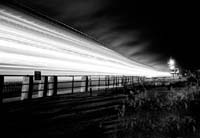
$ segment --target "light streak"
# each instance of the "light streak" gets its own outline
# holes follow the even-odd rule
[[[158,71],[148,66],[137,63],[126,58],[111,50],[104,47],[98,43],[85,38],[69,29],[61,27],[61,26],[54,24],[47,23],[45,20],[42,21],[37,18],[25,14],[10,8],[4,6],[0,6],[0,74],[5,74],[7,70],[7,72],[15,75],[20,74],[24,75],[31,74],[36,70],[42,71],[42,74],[55,74],[53,75],[61,74],[66,75],[70,74],[87,75],[123,75],[142,76],[153,77],[164,76],[168,76],[171,74],[168,72],[164,72]]]

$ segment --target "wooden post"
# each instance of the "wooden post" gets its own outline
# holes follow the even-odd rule
[[[105,90],[107,93],[108,89],[108,76],[105,76]]]
[[[72,95],[74,92],[74,75],[72,78]]]
[[[24,100],[28,98],[29,84],[29,77],[28,76],[24,76],[23,79],[22,83],[21,96],[21,100]]]
[[[53,79],[54,80],[53,83],[53,94],[54,96],[57,95],[57,76],[54,76]]]
[[[113,79],[112,83],[113,81],[113,87],[114,89],[115,82],[115,78],[114,75],[112,81]]]
[[[116,88],[118,85],[118,77],[116,75],[115,79],[116,77]]]
[[[117,89],[117,78],[118,77],[114,76],[115,80],[115,92]]]
[[[85,92],[88,92],[88,76],[86,76],[86,78],[85,82],[86,80],[85,85]]]
[[[130,77],[129,76],[127,77],[128,81],[128,86],[130,83]]]
[[[100,77],[99,75],[98,84],[98,92],[100,89]]]
[[[117,78],[117,84],[119,87],[119,75]]]
[[[28,99],[32,99],[33,89],[33,76],[29,76],[29,88],[28,95]]]
[[[115,79],[116,77],[116,88],[118,84],[118,77],[116,75]]]
[[[47,91],[47,96],[52,96],[53,94],[54,82],[54,78],[51,76],[48,77],[48,82],[47,80],[48,84],[47,87],[48,85],[47,89],[48,93]]]
[[[119,79],[118,85],[119,83],[120,88],[121,86],[121,76],[120,75],[118,79]]]
[[[126,76],[124,76],[124,86],[126,86]]]
[[[47,96],[48,88],[48,76],[45,76],[44,79],[44,92],[43,97],[46,97]]]
[[[133,75],[132,77],[132,86],[134,82],[134,80]]]
[[[35,79],[34,82],[35,83],[34,85],[36,85],[34,86],[34,91],[36,87],[37,92],[38,92],[38,97],[43,97],[44,94],[44,80],[45,78],[43,76],[40,77],[40,80],[38,79],[38,80]],[[37,86],[35,87],[35,86]]]
[[[120,83],[119,81],[120,84],[120,88],[122,85],[122,76],[120,76],[120,81],[119,79]]]
[[[90,96],[92,96],[92,77],[90,75]]]
[[[86,88],[85,90],[86,84],[86,76],[80,76],[80,82],[81,80],[80,84],[81,82],[80,88],[80,92],[86,92]]]
[[[108,81],[107,79],[108,83],[108,88],[109,90],[110,82],[110,76],[108,76]]]
[[[3,94],[4,80],[4,76],[2,75],[0,75],[0,95],[1,105],[3,102]]]

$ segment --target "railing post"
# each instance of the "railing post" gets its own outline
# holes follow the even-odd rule
[[[92,96],[92,77],[90,75],[90,96]]]
[[[117,78],[117,86],[119,86],[119,75]]]
[[[116,76],[116,92],[118,89],[118,76]]]
[[[140,77],[138,77],[138,84],[140,84]]]
[[[118,80],[117,76],[115,76],[116,84],[115,82],[117,88],[118,81],[117,78]]]
[[[3,94],[4,80],[4,76],[2,75],[0,75],[0,95],[1,105],[3,102]]]
[[[124,85],[124,76],[121,77],[121,83],[123,87]]]
[[[124,86],[126,86],[126,76],[124,76]]]
[[[100,89],[100,77],[99,75],[98,84],[98,92]]]
[[[38,98],[43,97],[44,93],[44,77],[42,76],[40,76],[40,81],[38,77],[38,80],[35,76],[34,80],[34,83],[37,83],[33,85],[36,85],[34,87],[34,91],[37,91],[38,93]],[[35,90],[35,88],[36,88],[36,89]]]
[[[52,96],[54,91],[54,77],[50,76],[48,76],[48,83],[47,87],[48,85],[47,89],[48,93],[47,91],[47,96]]]
[[[105,79],[105,90],[107,93],[108,89],[108,76],[106,76]]]
[[[28,99],[32,99],[33,89],[33,76],[29,76],[29,88],[28,95]]]
[[[121,88],[121,76],[119,76],[119,85]]]
[[[86,76],[86,78],[85,82],[86,80],[85,85],[85,92],[88,92],[88,76]]]
[[[127,85],[128,87],[128,76],[125,76],[126,87]]]
[[[127,84],[127,76],[124,76],[124,82],[126,86]]]
[[[110,82],[110,76],[108,76],[108,88],[109,90]]]
[[[74,92],[74,75],[72,78],[72,95]]]
[[[132,77],[132,87],[133,85],[133,75]]]
[[[118,81],[118,77],[117,76],[115,77],[116,81],[116,86],[117,88]]]
[[[112,86],[113,84],[113,88],[114,90],[115,78],[114,76],[112,80],[114,80],[111,82],[113,82]]]
[[[54,96],[57,95],[57,85],[58,81],[57,80],[57,76],[54,76],[53,81],[53,94]]]
[[[44,92],[43,97],[46,97],[47,96],[48,88],[48,76],[45,76],[44,79]]]
[[[114,76],[114,89],[116,92],[116,76]]]
[[[128,75],[127,79],[128,81],[128,85],[130,85],[130,77]]]
[[[28,99],[29,87],[29,79],[31,79],[27,76],[23,76],[22,86],[21,91],[21,100],[23,100]]]

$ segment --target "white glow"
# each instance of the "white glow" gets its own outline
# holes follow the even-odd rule
[[[43,74],[66,75],[70,74],[89,75],[121,75],[144,76],[152,77],[159,76],[168,76],[171,75],[167,72],[162,72],[152,69],[154,68],[137,63],[126,58],[111,50],[106,48],[99,44],[88,39],[84,38],[77,34],[65,28],[65,29],[57,25],[53,25],[24,14],[14,10],[7,7],[1,7],[0,14],[0,74],[5,74],[6,72],[12,74],[20,74],[24,75],[31,74],[36,70],[41,70]]]
[[[169,65],[174,66],[175,65],[175,61],[172,59],[169,60]]]
[[[168,63],[170,70],[174,70],[175,68],[175,60],[171,58],[170,58]]]

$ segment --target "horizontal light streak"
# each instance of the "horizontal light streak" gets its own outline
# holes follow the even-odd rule
[[[96,50],[100,50],[102,51],[98,51],[101,52],[103,51],[100,49],[104,49],[104,55],[106,54],[107,51],[108,55],[111,55],[110,50],[111,52],[111,50],[104,47],[100,45],[96,45],[96,44],[89,42],[91,41],[84,42],[87,41],[80,37],[77,37],[77,35],[75,35],[68,30],[69,31],[63,31],[63,27],[62,29],[59,29],[53,25],[49,24],[45,24],[39,20],[34,19],[29,16],[25,15],[26,14],[19,13],[16,11],[14,12],[19,14],[17,16],[12,14],[13,10],[10,14],[10,12],[7,8],[7,11],[3,13],[4,15],[3,19],[8,18],[9,18],[9,21],[13,21],[18,24],[20,24],[25,27],[26,26],[28,26],[28,28],[31,28],[35,30],[39,31],[43,30],[43,33],[51,35],[56,34],[56,38],[57,37],[65,39],[70,40],[74,43],[78,43],[76,44],[82,43],[84,47],[86,47],[90,49]],[[116,56],[116,54],[111,54],[113,55],[111,56]],[[33,21],[28,21],[28,20],[32,20]],[[19,16],[22,15],[24,16]],[[27,19],[22,19],[25,18]],[[52,29],[49,29],[50,28]]]
[[[55,51],[43,49],[40,49],[36,47],[28,46],[30,45],[25,43],[25,44],[15,41],[8,39],[4,39],[0,37],[1,52],[2,51],[6,51],[11,53],[15,53],[23,55],[31,56],[42,57],[50,59],[56,59],[66,61],[71,61],[76,62],[80,64],[81,63],[98,65],[102,66],[106,66],[111,68],[115,68],[123,70],[127,70],[128,68],[123,67],[125,66],[119,66],[119,64],[112,63],[108,63],[110,62],[103,60],[105,61],[99,60],[99,62],[97,62],[97,60],[90,58],[90,60],[89,61],[87,57],[80,57],[80,55],[74,55],[70,53],[66,54]]]
[[[68,40],[68,42],[65,42],[65,46],[61,49],[66,49],[66,43],[73,42],[71,45],[76,44],[75,47],[79,45],[81,46],[81,51],[84,48],[88,47],[90,48],[85,51],[87,51],[92,49],[93,51],[92,52],[94,53],[90,53],[90,55],[94,54],[94,57],[98,57],[99,55],[101,58],[109,58],[107,57],[108,55],[110,60],[111,57],[115,57],[111,59],[114,61],[116,61],[117,60],[117,62],[125,61],[133,64],[137,64],[139,66],[145,66],[140,64],[139,64],[123,57],[117,53],[112,54],[114,53],[111,50],[96,44],[97,43],[92,43],[86,39],[80,38],[82,37],[77,37],[77,35],[75,35],[68,30],[69,31],[64,31],[55,27],[55,26],[48,24],[46,24],[44,25],[44,22],[31,18],[28,16],[21,13],[17,13],[19,14],[17,16],[12,15],[12,11],[11,14],[9,10],[8,12],[8,9],[4,16],[12,18],[9,20],[9,24],[14,23],[11,21],[14,21],[15,27],[17,23],[18,28],[21,22],[21,28],[23,29],[26,27],[23,26],[28,26],[24,23],[28,22],[29,23],[31,22],[27,20],[32,20],[32,24],[37,25],[37,28],[41,28],[41,30],[43,30],[47,29],[47,32],[44,34],[47,35],[47,34],[51,36],[49,33],[50,28],[49,30],[47,27],[43,27],[46,26],[47,26],[51,28],[51,31],[55,32],[53,33],[58,33],[59,31],[58,37],[61,31],[62,33],[62,35],[65,34],[64,36],[66,36],[64,40],[66,40]],[[33,34],[33,29],[32,29],[30,34],[24,35],[34,37],[32,34]],[[28,29],[27,27],[25,31],[25,32],[29,32],[27,31],[30,30],[30,26]],[[69,46],[71,47],[69,48],[67,48],[67,50],[68,50],[74,47]],[[102,52],[103,56],[102,56],[98,54]],[[40,37],[36,39],[38,41],[41,37]],[[63,40],[59,40],[59,42],[62,41],[64,41]],[[43,35],[43,39],[41,40],[44,40],[44,36]],[[50,41],[52,40],[47,40],[47,42]],[[42,33],[40,32],[38,35],[39,35]],[[8,24],[8,21],[5,23]],[[95,51],[98,51],[96,54]],[[26,18],[28,19],[26,20],[24,18]],[[120,64],[124,64],[126,63],[122,63]],[[16,11],[15,11],[16,13],[18,12]],[[14,19],[14,20],[12,19],[13,17]],[[72,50],[75,51],[75,49]],[[78,50],[79,52],[80,50],[80,49]],[[83,51],[80,52],[83,53]],[[8,30],[10,29],[5,29]],[[22,34],[24,33],[23,31]],[[43,42],[44,43],[45,41],[43,41]],[[127,63],[126,66],[128,65]],[[33,25],[29,25],[31,26]],[[58,38],[57,36],[56,38]],[[116,59],[120,59],[118,60]],[[22,15],[24,16],[21,16]],[[4,18],[5,20],[5,17]]]
[[[110,57],[106,57],[106,52],[101,49],[97,48],[95,49],[89,48],[89,50],[86,46],[86,44],[82,43],[83,42],[79,40],[78,42],[77,42],[68,38],[66,39],[59,39],[59,37],[54,37],[54,35],[50,34],[48,33],[50,32],[43,32],[30,28],[31,27],[27,28],[24,24],[19,24],[18,21],[16,25],[16,20],[14,23],[13,20],[5,20],[5,18],[2,18],[1,24],[5,24],[7,25],[3,27],[1,27],[3,31],[4,28],[4,31],[9,31],[14,34],[20,35],[22,34],[29,39],[34,39],[43,43],[50,43],[56,45],[61,49],[64,50],[68,50],[77,51],[79,52],[88,54],[88,51],[94,52],[89,54],[92,55],[95,57],[108,58],[113,60],[117,60]],[[70,46],[66,45],[67,43],[71,43],[71,45]],[[101,52],[103,52],[102,54],[105,56],[100,55]],[[81,49],[79,48],[80,46],[81,48]],[[53,39],[54,41],[51,40]],[[71,46],[72,45],[73,45],[73,47]],[[70,36],[69,34],[68,36]],[[56,43],[55,41],[56,39]],[[84,50],[85,49],[87,50]],[[97,51],[99,52],[96,52]]]
[[[1,64],[20,65],[25,68],[30,66],[35,69],[38,70],[52,69],[53,70],[62,70],[60,71],[67,70],[65,71],[70,70],[84,72],[82,71],[89,72],[101,72],[105,74],[107,73],[110,74],[125,74],[124,71],[125,69],[127,74],[134,72],[134,75],[136,75],[141,72],[141,71],[134,69],[131,70],[127,68],[122,69],[109,67],[105,65],[103,66],[101,65],[91,64],[80,62],[74,62],[70,60],[62,61],[63,60],[52,59],[40,57],[26,55],[10,53],[2,52],[0,52],[0,62]],[[14,57],[15,58],[10,58],[10,57]]]
[[[64,75],[71,74],[83,74],[98,75],[102,74],[109,75],[127,75],[155,77],[156,76],[169,76],[169,72],[162,72],[154,70],[149,67],[132,61],[124,57],[113,51],[101,46],[101,45],[90,40],[82,37],[78,34],[75,33],[70,30],[64,29],[58,26],[49,24],[32,17],[19,12],[14,10],[7,7],[0,7],[4,10],[0,10],[0,73],[3,72],[3,68],[9,69],[14,71],[16,68],[16,71],[20,69],[24,70],[28,70],[27,72],[41,69],[42,73],[53,72],[56,74],[60,73]]]

